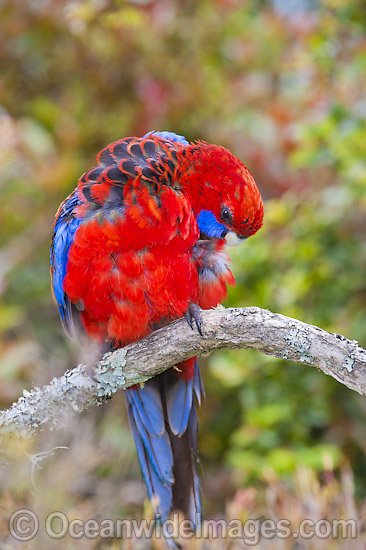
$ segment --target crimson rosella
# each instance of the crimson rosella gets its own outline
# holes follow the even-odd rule
[[[185,316],[193,328],[194,321],[200,331],[199,308],[208,309],[220,303],[226,297],[227,286],[235,283],[224,250],[224,244],[237,245],[261,228],[263,217],[263,203],[254,179],[241,161],[225,148],[200,141],[190,143],[183,137],[170,132],[150,132],[141,138],[131,137],[111,143],[97,155],[97,165],[82,175],[76,188],[61,205],[56,215],[51,250],[51,270],[53,291],[64,327],[70,333],[76,318],[89,338],[113,349],[141,339],[151,332],[175,319]],[[150,380],[142,387],[134,387],[125,391],[129,419],[143,476],[156,514],[164,521],[172,509],[180,510],[194,522],[200,515],[199,481],[196,470],[197,454],[197,419],[195,401],[201,402],[203,388],[197,358],[192,358]]]

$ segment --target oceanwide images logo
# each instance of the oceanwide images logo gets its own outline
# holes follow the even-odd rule
[[[318,520],[304,519],[295,529],[290,520],[284,518],[279,520],[265,519],[249,519],[244,522],[238,519],[226,520],[202,520],[198,514],[195,523],[199,527],[195,529],[192,520],[178,518],[179,514],[173,514],[172,518],[163,522],[158,519],[154,520],[118,519],[69,519],[65,513],[59,511],[51,512],[42,523],[32,510],[26,509],[19,509],[12,514],[9,520],[9,533],[15,540],[24,542],[34,539],[41,530],[52,539],[62,539],[67,536],[77,540],[84,538],[89,539],[105,539],[118,538],[122,539],[161,538],[171,538],[179,540],[200,539],[225,539],[234,540],[241,539],[248,546],[256,546],[261,539],[322,539],[357,539],[357,522],[353,519]]]

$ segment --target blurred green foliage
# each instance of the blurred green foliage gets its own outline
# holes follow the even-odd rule
[[[172,2],[167,0],[132,2],[51,0],[25,3],[3,0],[0,9],[1,30],[0,39],[0,290],[3,298],[0,307],[0,401],[6,407],[32,382],[42,383],[76,363],[77,347],[63,336],[49,286],[48,252],[53,215],[60,201],[71,191],[81,173],[93,164],[97,151],[109,142],[128,135],[141,135],[152,129],[167,130],[227,146],[249,166],[266,200],[264,228],[243,246],[230,251],[237,286],[230,290],[227,305],[254,305],[277,311],[366,343],[366,112],[365,89],[366,45],[363,1],[323,0],[313,10],[288,16],[276,12],[270,2],[229,0]],[[208,398],[200,413],[201,425],[200,446],[209,502],[220,502],[243,483],[257,483],[271,472],[286,476],[302,465],[326,471],[349,461],[355,472],[358,494],[365,496],[366,401],[318,371],[244,350],[219,352],[202,361]],[[97,475],[109,469],[105,455],[96,469]],[[221,477],[226,481],[212,490],[210,480]],[[120,427],[117,422],[112,440],[118,441]]]

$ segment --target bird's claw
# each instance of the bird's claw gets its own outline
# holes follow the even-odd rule
[[[185,314],[185,317],[188,323],[192,330],[194,330],[194,326],[193,324],[194,322],[200,335],[203,336],[202,330],[201,327],[201,309],[197,304],[193,303],[191,303],[188,308]]]

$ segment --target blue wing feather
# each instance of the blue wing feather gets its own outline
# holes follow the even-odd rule
[[[143,138],[147,137],[151,135],[157,136],[171,141],[180,143],[184,145],[188,147],[189,143],[184,136],[179,135],[172,132],[166,131],[159,132],[155,131],[151,131],[146,133],[143,137]]]
[[[50,257],[52,284],[53,294],[58,305],[61,319],[66,330],[70,333],[72,325],[71,310],[71,305],[63,289],[63,283],[66,273],[69,250],[74,238],[75,232],[83,220],[76,217],[75,210],[80,203],[75,191],[61,204],[55,220]]]

